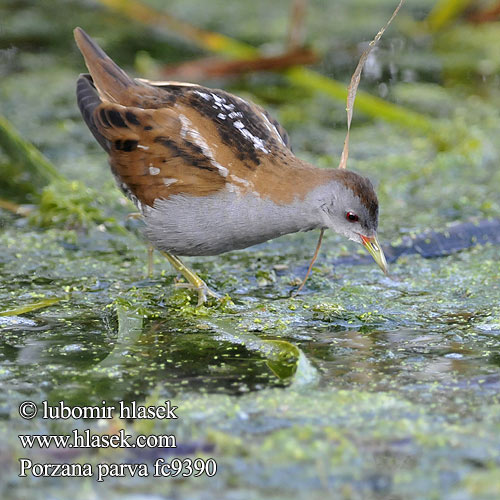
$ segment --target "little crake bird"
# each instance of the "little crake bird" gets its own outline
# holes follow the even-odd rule
[[[145,234],[154,247],[161,251],[199,294],[199,302],[203,302],[210,291],[202,280],[176,257],[214,255],[251,246],[288,233],[328,228],[364,245],[385,273],[386,261],[377,239],[378,200],[370,181],[351,171],[336,169],[319,169],[297,158],[292,152],[286,131],[261,107],[226,92],[188,83],[151,81],[131,78],[109,58],[99,46],[80,28],[75,28],[74,36],[90,73],[80,75],[77,84],[77,101],[85,122],[98,142],[108,154],[111,168],[119,187],[137,205],[145,224]]]

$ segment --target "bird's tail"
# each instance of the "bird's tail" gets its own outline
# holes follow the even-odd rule
[[[74,36],[78,47],[82,54],[95,86],[101,98],[112,102],[116,102],[125,105],[134,104],[126,102],[130,99],[130,91],[131,87],[136,87],[139,85],[132,79],[115,63],[107,55],[91,37],[82,29],[78,27],[74,29]]]

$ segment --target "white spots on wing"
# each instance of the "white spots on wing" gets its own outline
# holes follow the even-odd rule
[[[234,104],[228,103],[225,97],[216,94],[212,92],[209,93],[196,90],[193,92],[200,96],[207,101],[212,102],[212,107],[221,111],[217,116],[222,119],[226,119],[225,113],[229,112],[228,116],[230,119],[241,118],[233,122],[234,127],[239,130],[244,137],[252,142],[255,148],[268,155],[269,151],[265,146],[265,141],[251,133],[240,119],[244,119],[244,115],[241,111],[237,111]],[[276,128],[264,116],[264,122],[267,128],[283,142]],[[237,98],[240,102],[247,104],[243,99]],[[210,156],[204,152],[210,159]],[[199,143],[199,146],[203,148]]]
[[[163,182],[167,187],[177,182],[178,180],[179,179],[171,178],[163,178]]]
[[[230,103],[231,104],[227,104],[225,97],[222,97],[214,93],[211,94],[215,105],[214,107],[217,107],[222,110],[230,111],[234,110],[234,105]]]
[[[141,78],[135,78],[135,80],[154,86],[174,86],[179,87],[177,86],[186,87],[197,87],[199,88],[200,86],[196,84],[184,82],[170,81],[152,81],[147,79]]]
[[[243,123],[239,120],[234,122],[234,127],[237,128],[244,137],[252,142],[255,148],[258,149],[267,154],[269,153],[269,150],[265,148],[265,144],[263,140],[259,137],[255,136],[245,128]]]
[[[210,94],[196,90],[195,89],[194,93],[200,96],[204,99],[208,101],[211,100],[211,94]]]
[[[224,111],[233,111],[235,108],[234,104],[230,103],[228,104],[225,97],[220,96],[215,93],[208,93],[195,90],[194,93],[202,97],[204,100],[213,102],[212,108],[217,109]]]
[[[211,164],[218,169],[220,175],[225,178],[228,174],[228,170],[216,161],[212,150],[209,146],[204,138],[199,131],[185,115],[181,114],[180,113],[179,118],[181,122],[181,137],[184,139],[188,138],[194,142],[202,151],[205,156],[209,159]]]
[[[261,138],[257,137],[252,134],[246,129],[241,129],[240,131],[246,138],[251,140],[253,143],[255,148],[260,150],[266,154],[268,154],[269,150],[265,148],[265,144],[263,140]]]
[[[123,182],[119,183],[120,187],[127,197],[128,198],[132,201],[141,212],[143,211],[143,207],[141,202],[139,200],[132,192],[129,187],[125,182]]]
[[[179,118],[181,122],[181,131],[180,131],[182,139],[186,139],[190,131],[191,123],[191,122],[185,115],[181,114],[180,113]]]
[[[268,118],[265,113],[260,113],[262,118],[265,125],[271,133],[273,133],[280,142],[285,146],[287,146],[286,145],[278,130],[274,124],[270,122]]]
[[[245,193],[251,192],[255,197],[260,197],[259,193],[255,191],[254,186],[252,182],[232,174],[230,174],[229,178],[231,182],[226,183],[226,189],[230,192],[236,193],[238,194],[242,194],[242,190]]]
[[[243,179],[235,175],[231,174],[229,177],[231,181],[242,186],[246,188],[250,188],[252,185],[253,184],[249,181],[245,179]]]
[[[227,183],[226,186],[227,191],[231,193],[234,193],[241,194],[241,190],[239,186],[231,183]]]
[[[217,163],[218,166],[217,167],[221,176],[225,178],[228,174],[229,173],[228,169]]]
[[[159,174],[160,172],[160,168],[155,167],[151,165],[149,167],[149,173],[154,176]]]

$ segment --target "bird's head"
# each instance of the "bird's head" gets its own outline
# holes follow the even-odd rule
[[[383,272],[387,275],[387,263],[382,249],[377,238],[378,216],[378,200],[372,184],[369,179],[363,177],[351,171],[337,169],[332,172],[334,179],[329,188],[329,195],[326,202],[321,207],[324,212],[324,220],[327,227],[351,240],[361,243],[372,256]]]

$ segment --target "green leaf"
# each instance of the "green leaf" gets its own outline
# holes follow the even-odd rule
[[[61,301],[61,298],[49,298],[33,303],[18,307],[18,308],[2,311],[0,312],[0,316],[17,316],[36,310],[50,306]]]

